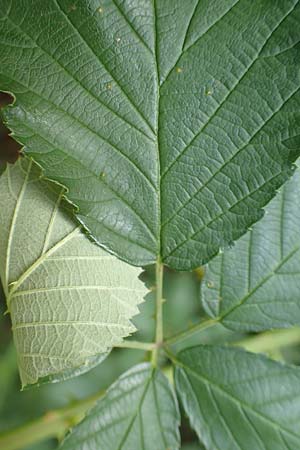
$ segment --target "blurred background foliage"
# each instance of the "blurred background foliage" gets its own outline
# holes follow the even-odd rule
[[[20,427],[42,416],[46,422],[51,415],[51,411],[68,406],[107,388],[125,371],[136,364],[149,359],[149,354],[142,351],[127,349],[114,349],[103,363],[89,372],[74,379],[55,384],[48,384],[28,389],[21,392],[15,351],[12,340],[10,320],[9,316],[5,314],[5,301],[2,288],[0,285],[0,433]],[[164,284],[164,331],[167,338],[196,324],[206,316],[201,306],[200,287],[203,269],[191,273],[176,273],[166,269]],[[155,306],[155,272],[151,266],[143,273],[142,278],[149,288],[149,293],[140,308],[140,314],[133,319],[138,330],[131,338],[135,340],[153,341],[155,332],[154,314]],[[201,340],[197,333],[177,345],[177,349],[201,343],[224,343],[245,337],[231,332],[219,325],[201,332]],[[8,136],[8,131],[0,120],[0,172],[4,169],[7,161],[12,163],[18,158],[20,146]],[[182,424],[181,429],[183,450],[200,450],[204,448],[197,442],[195,434],[191,430],[182,410]],[[274,358],[281,359],[298,364],[300,363],[300,345],[295,345],[271,354]],[[57,435],[29,447],[17,447],[23,450],[44,450],[55,449],[59,440],[64,436],[59,429]],[[8,95],[0,94],[0,107],[8,103],[10,99]],[[162,361],[167,376],[172,377],[167,361]],[[74,423],[80,418],[73,417]]]

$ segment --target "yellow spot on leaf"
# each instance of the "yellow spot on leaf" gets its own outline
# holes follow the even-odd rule
[[[204,266],[199,266],[201,267],[196,268],[194,271],[197,277],[200,281],[202,280],[205,274],[205,270]]]

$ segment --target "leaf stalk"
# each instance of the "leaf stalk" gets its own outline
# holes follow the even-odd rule
[[[168,346],[173,345],[190,337],[194,334],[198,332],[203,331],[219,323],[219,319],[212,319],[204,321],[203,321],[189,328],[182,332],[178,333],[166,340],[165,340],[164,344]]]
[[[134,349],[139,350],[152,351],[156,348],[156,344],[155,342],[151,343],[136,341],[130,340],[126,340],[121,343],[115,346],[115,347],[120,348]]]
[[[156,344],[152,352],[152,363],[154,367],[157,367],[158,361],[158,357],[159,349],[163,344],[163,305],[164,301],[163,296],[163,272],[164,268],[162,262],[158,258],[156,265],[156,333],[155,342]]]

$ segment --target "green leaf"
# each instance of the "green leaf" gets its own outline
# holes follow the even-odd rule
[[[74,368],[68,369],[58,373],[54,373],[38,379],[37,387],[48,383],[57,383],[71,379],[84,374],[99,365],[108,356],[110,352],[108,351],[98,355],[87,358],[83,365]]]
[[[300,446],[300,433],[299,429],[300,413],[300,399],[299,394],[300,372],[299,368],[281,364],[268,359],[263,356],[251,354],[238,349],[206,346],[200,346],[185,350],[179,354],[175,374],[175,385],[191,424],[208,450],[298,450]]]
[[[180,417],[176,398],[172,387],[166,378],[160,371],[155,369],[148,362],[134,367],[122,375],[110,388],[107,393],[90,412],[81,424],[77,426],[65,440],[60,448],[62,450],[82,450],[83,448],[91,450],[142,450],[167,450],[165,449],[176,450],[180,448],[180,440],[179,429]]]
[[[77,216],[98,243],[132,264],[145,265],[152,263],[160,256],[164,263],[176,269],[188,270],[208,261],[224,246],[243,235],[249,226],[262,217],[262,208],[291,173],[291,163],[300,152],[300,91],[300,15],[299,0],[163,0],[104,0],[100,1],[74,0],[28,0],[20,5],[20,0],[2,0],[0,16],[0,88],[14,93],[17,101],[5,112],[6,119],[16,138],[25,145],[25,149],[42,167],[46,176],[67,187],[67,197],[77,208]]]
[[[300,262],[300,170],[297,170],[293,177],[281,190],[268,206],[267,211],[263,219],[258,223],[231,249],[226,250],[208,264],[206,275],[202,289],[202,300],[207,311],[210,315],[221,318],[222,322],[226,327],[236,330],[263,330],[273,328],[287,327],[299,324],[300,316],[300,303],[299,299],[300,281],[300,274],[299,270]]]
[[[86,370],[94,365],[109,348],[120,343],[123,337],[128,335],[136,329],[129,320],[138,312],[137,305],[141,302],[146,290],[142,282],[137,277],[141,270],[132,267],[103,251],[89,240],[69,216],[68,211],[61,205],[62,189],[41,179],[40,169],[24,159],[13,167],[9,166],[0,179],[0,274],[6,296],[8,309],[11,315],[14,339],[17,350],[22,385],[35,383],[39,378],[48,377],[53,380]]]

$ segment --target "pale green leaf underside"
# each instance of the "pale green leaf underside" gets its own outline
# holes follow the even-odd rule
[[[96,241],[132,264],[141,265],[152,263],[160,256],[165,264],[181,270],[194,268],[207,261],[223,246],[243,235],[249,226],[262,217],[262,208],[290,174],[291,163],[299,153],[300,122],[299,117],[300,95],[300,8],[297,0],[92,0],[2,0],[0,15],[0,88],[15,93],[16,104],[6,112],[6,118],[16,138],[25,144],[25,149],[44,168],[45,174],[68,188],[68,199],[78,206],[77,217],[91,233]]]
[[[110,388],[107,393],[90,412],[81,424],[76,427],[61,445],[60,450],[143,450],[178,450],[180,446],[179,424],[180,419],[177,401],[172,387],[162,373],[146,363],[134,367],[121,376]]]
[[[55,374],[76,372],[80,366],[88,366],[94,362],[96,356],[105,352],[135,330],[130,320],[138,311],[138,306],[146,292],[142,282],[137,278],[141,270],[128,265],[107,253],[91,242],[63,209],[61,203],[61,188],[40,180],[40,169],[27,160],[23,160],[12,167],[8,165],[5,173],[0,178],[0,273],[7,300],[8,309],[11,315],[14,339],[17,350],[20,372],[23,385],[33,383],[43,377],[56,378]]]
[[[208,264],[202,290],[202,300],[207,311],[212,317],[220,317],[224,325],[232,329],[241,330],[254,330],[258,331],[271,328],[278,328],[299,325],[300,319],[300,211],[300,170],[298,169],[291,180],[286,184],[268,206],[266,214],[262,220],[258,223],[231,249],[226,250]]]
[[[238,349],[217,347],[199,346],[184,351],[179,354],[175,375],[176,388],[182,401],[186,413],[189,417],[192,426],[208,450],[298,450],[300,446],[300,398],[299,394],[300,374],[299,368],[285,365],[269,360],[265,357],[248,353]]]

